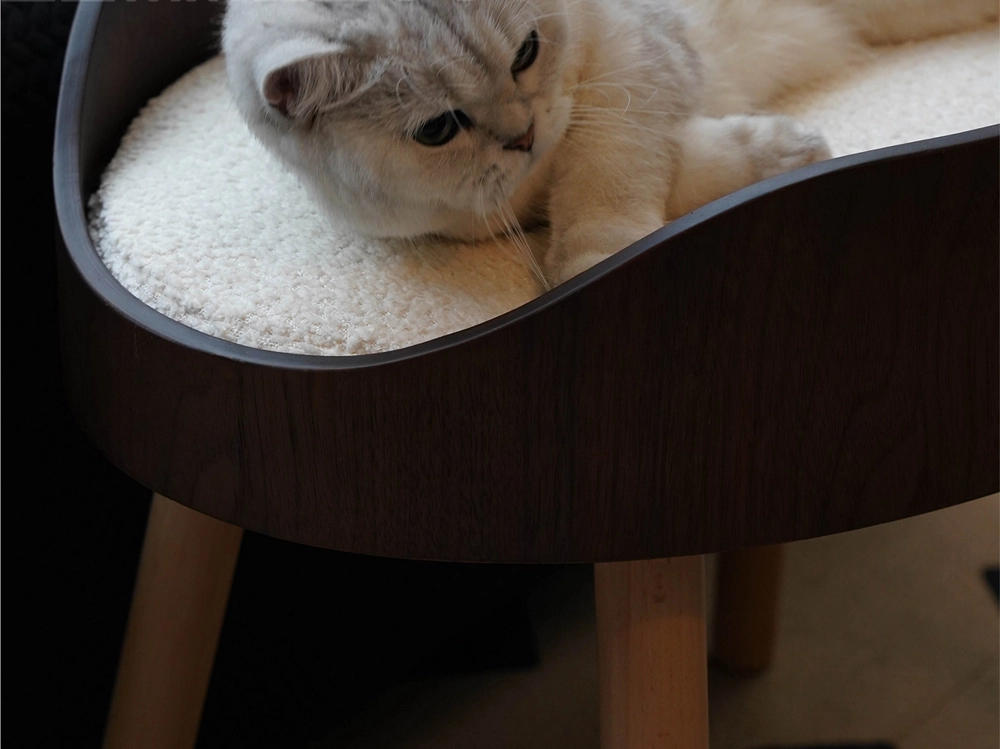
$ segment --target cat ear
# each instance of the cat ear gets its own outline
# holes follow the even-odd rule
[[[336,43],[311,40],[294,40],[273,49],[259,61],[257,78],[258,88],[264,101],[285,116],[295,119],[311,117],[325,107],[344,100],[353,94],[368,80],[369,64],[351,49]]]

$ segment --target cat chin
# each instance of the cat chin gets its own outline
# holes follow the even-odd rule
[[[438,206],[418,205],[387,207],[381,210],[374,210],[368,206],[354,210],[328,200],[327,196],[319,195],[319,199],[332,223],[341,227],[350,227],[351,231],[376,239],[405,239],[426,236],[439,236],[460,240],[488,237],[484,224],[477,217],[477,212]]]
[[[506,233],[504,217],[515,215],[522,226],[537,220],[537,207],[544,204],[543,198],[552,161],[551,156],[555,150],[554,144],[539,153],[523,155],[524,163],[520,169],[508,167],[506,174],[500,183],[472,203],[401,202],[374,208],[369,202],[353,210],[337,205],[326,196],[320,196],[330,212],[338,214],[336,219],[369,236],[381,238],[410,238],[430,235],[459,240],[481,240],[485,237]],[[488,227],[483,217],[484,213],[492,218]],[[456,198],[465,197],[457,193]]]
[[[505,234],[504,213],[495,206],[488,206],[486,210],[491,219],[488,224],[479,211],[438,207],[414,206],[404,210],[390,211],[377,215],[365,210],[363,215],[341,210],[327,210],[335,225],[350,226],[352,231],[377,239],[410,239],[429,236],[458,241],[474,241]],[[521,225],[527,225],[522,218]]]

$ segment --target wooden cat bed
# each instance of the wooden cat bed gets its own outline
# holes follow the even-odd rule
[[[193,304],[171,292],[168,277],[148,273],[130,292],[129,270],[148,268],[149,229],[187,198],[172,191],[136,193],[135,247],[105,265],[89,229],[87,206],[130,123],[146,102],[212,54],[216,3],[83,3],[79,8],[67,55],[56,137],[55,180],[62,244],[59,260],[63,359],[70,402],[90,438],[119,467],[161,496],[154,504],[106,745],[127,745],[137,736],[192,742],[241,528],[311,545],[384,556],[498,562],[597,562],[604,744],[618,747],[667,723],[685,735],[683,746],[705,746],[704,633],[699,555],[834,533],[919,514],[998,491],[1000,351],[998,128],[994,126],[842,157],[763,182],[691,213],[553,291],[540,295],[514,257],[497,252],[485,266],[471,262],[468,249],[431,248],[425,266],[380,247],[394,266],[372,282],[364,252],[354,258],[368,289],[404,283],[408,268],[420,268],[415,306],[390,308],[376,294],[337,297],[343,325],[293,330],[309,299],[281,307],[257,296],[243,301],[260,326],[235,324],[223,277]],[[191,617],[166,627],[163,585],[191,589]],[[170,221],[194,263],[215,253],[193,221]],[[352,331],[348,301],[371,298],[380,312]],[[447,274],[460,255],[473,275]],[[808,97],[786,105],[806,120]],[[194,539],[183,553],[173,546],[179,537]],[[277,288],[294,297],[295,285],[262,283]],[[181,262],[178,279],[199,270]],[[102,191],[103,212],[117,199]],[[186,135],[197,153],[198,130]]]

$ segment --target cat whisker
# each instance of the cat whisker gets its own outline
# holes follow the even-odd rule
[[[541,270],[512,208],[507,200],[503,199],[498,203],[497,210],[492,216],[487,214],[485,208],[485,190],[486,184],[484,175],[477,192],[478,211],[493,242],[498,245],[506,244],[494,233],[491,220],[494,216],[501,225],[503,235],[509,239],[509,245],[513,245],[526,267],[537,279],[546,291],[551,289]]]
[[[414,253],[423,263],[423,264],[429,268],[434,268],[435,264],[428,258],[422,246],[414,237],[405,237]]]
[[[584,115],[580,116],[571,116],[569,124],[570,128],[578,129],[582,126],[588,126],[596,132],[602,128],[615,128],[619,134],[638,133],[647,133],[651,135],[662,135],[662,131],[657,128],[641,124],[631,120],[615,115],[608,117]]]
[[[601,113],[613,113],[620,116],[626,113],[624,110],[620,110],[616,107],[606,107],[583,103],[577,103],[573,108],[573,112],[582,111]],[[640,115],[675,116],[688,114],[685,110],[650,109],[642,108],[636,108],[631,111],[635,115]]]
[[[546,292],[551,288],[540,268],[517,218],[512,208],[507,200],[502,200],[499,205],[499,214],[506,228],[506,232],[521,256],[526,266],[535,276]]]
[[[608,71],[603,73],[581,81],[575,86],[578,87],[594,83],[603,79],[638,69],[654,67],[656,63],[670,55],[669,51],[665,51],[660,54],[650,59],[645,59],[627,66]]]

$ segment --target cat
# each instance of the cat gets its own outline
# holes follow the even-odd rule
[[[546,288],[566,280],[694,208],[761,179],[830,157],[823,135],[788,118],[760,113],[762,108],[789,88],[805,85],[853,63],[868,44],[895,42],[955,30],[997,17],[995,0],[229,0],[221,34],[229,84],[237,107],[258,139],[297,175],[327,212],[362,233],[380,237],[438,236],[469,240],[507,232],[535,264],[521,230],[547,225],[550,239],[537,274]]]

